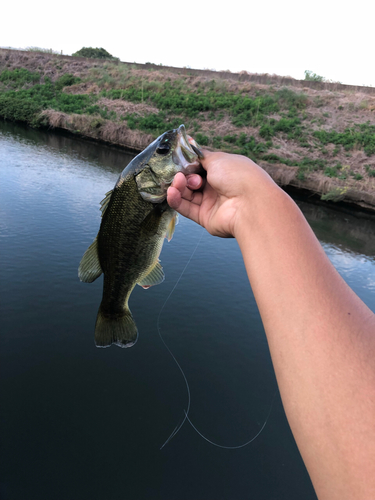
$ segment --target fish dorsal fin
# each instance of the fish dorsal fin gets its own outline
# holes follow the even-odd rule
[[[100,203],[101,208],[100,209],[102,213],[102,218],[106,210],[110,199],[113,192],[113,190],[111,190],[106,193],[104,198]]]
[[[176,212],[175,214],[171,220],[167,228],[167,231],[165,236],[168,240],[168,242],[171,241],[172,238],[175,230],[175,228],[178,222],[178,215]]]
[[[148,288],[151,286],[159,284],[164,281],[165,277],[162,267],[159,262],[157,262],[150,272],[143,278],[138,282],[138,285],[142,286],[144,288]]]
[[[88,248],[84,254],[82,258],[79,266],[78,273],[79,279],[83,282],[91,283],[97,279],[103,272],[99,261],[97,237],[96,237],[92,244]]]

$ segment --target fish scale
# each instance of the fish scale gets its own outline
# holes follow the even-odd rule
[[[159,259],[165,236],[170,240],[173,234],[177,215],[175,211],[169,207],[166,201],[167,190],[177,172],[192,173],[200,171],[201,167],[198,159],[203,157],[196,142],[186,135],[185,129],[182,124],[178,129],[165,132],[130,162],[121,174],[113,190],[107,193],[101,204],[102,220],[98,235],[83,256],[79,268],[79,278],[84,282],[92,282],[104,273],[103,294],[97,317],[95,328],[95,342],[98,347],[106,347],[113,344],[123,347],[130,347],[137,341],[138,331],[128,305],[130,295],[136,284],[146,288],[161,283],[165,278]]]
[[[144,201],[139,194],[134,179],[130,178],[115,190],[112,196],[113,200],[104,215],[98,239],[98,250],[100,263],[104,274],[103,297],[101,307],[103,314],[110,315],[123,315],[130,294],[143,273],[153,266],[158,258],[168,225],[175,212],[167,206],[163,213],[160,209],[160,206]],[[149,241],[147,246],[143,245],[145,240]],[[128,200],[126,204],[123,200]]]

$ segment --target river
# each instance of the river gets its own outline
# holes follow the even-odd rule
[[[0,336],[0,397],[1,415],[0,498],[6,500],[44,499],[65,500],[230,500],[317,499],[289,428],[279,396],[265,335],[236,241],[216,239],[188,220],[181,217],[172,241],[165,244],[160,258],[167,278],[161,285],[145,290],[136,286],[129,303],[140,333],[138,343],[130,349],[97,349],[93,340],[95,318],[101,298],[102,278],[91,284],[80,283],[76,273],[82,255],[95,236],[100,224],[99,202],[113,186],[119,174],[132,156],[122,151],[68,137],[0,122],[0,294],[1,329]],[[371,309],[375,311],[375,223],[367,219],[298,201],[328,255],[342,276]],[[182,373],[160,338],[159,332],[185,373],[191,393],[190,419],[204,436],[219,445],[232,447],[245,443],[258,434],[268,416],[267,424],[253,443],[238,449],[219,448],[204,440],[187,422],[160,451],[161,447],[183,419],[189,398]]]

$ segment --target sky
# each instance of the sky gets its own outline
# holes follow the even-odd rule
[[[193,0],[187,2],[144,0],[94,2],[66,0],[57,4],[41,0],[11,2],[1,7],[2,23],[0,34],[0,46],[17,48],[38,47],[60,51],[68,55],[84,47],[102,47],[122,61],[142,63],[148,62],[178,67],[267,73],[304,79],[306,69],[329,80],[346,84],[375,86],[374,37],[375,2],[364,0],[349,3],[336,0],[316,0],[312,2],[270,0],[266,1],[232,0],[224,2],[212,2]]]

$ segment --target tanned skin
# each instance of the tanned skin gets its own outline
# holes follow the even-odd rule
[[[375,500],[375,315],[359,298],[343,280],[330,262],[313,232],[295,203],[259,166],[246,157],[205,151],[202,164],[207,173],[206,180],[195,174],[187,177],[178,173],[168,191],[168,204],[181,214],[200,224],[212,235],[236,238],[240,247],[248,276],[262,318],[283,403],[289,423],[319,500]]]

